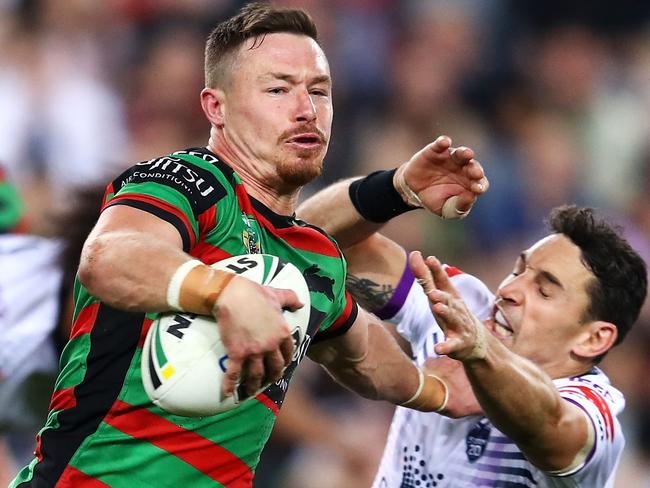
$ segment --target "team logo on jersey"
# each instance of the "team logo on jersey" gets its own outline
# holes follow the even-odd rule
[[[333,279],[323,276],[318,275],[320,267],[315,264],[304,270],[304,277],[310,291],[323,293],[330,301],[334,302],[334,296],[333,287],[335,282]]]
[[[484,454],[490,434],[491,426],[488,419],[482,417],[470,430],[466,438],[466,452],[469,462],[473,463],[479,459]]]
[[[248,250],[249,254],[258,254],[262,252],[261,247],[258,236],[256,232],[252,226],[251,220],[246,214],[242,213],[242,218],[245,228],[242,234],[242,238],[244,245]]]

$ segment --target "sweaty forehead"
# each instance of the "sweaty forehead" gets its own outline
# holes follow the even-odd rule
[[[247,40],[239,49],[236,62],[237,68],[248,72],[257,76],[272,72],[285,72],[290,75],[317,76],[329,75],[329,66],[325,54],[316,41],[307,36],[290,33],[274,33]]]

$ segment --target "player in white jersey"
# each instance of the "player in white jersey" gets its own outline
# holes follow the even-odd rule
[[[637,318],[646,295],[647,279],[645,262],[609,224],[596,218],[590,209],[563,206],[551,213],[551,234],[520,254],[511,273],[502,282],[494,297],[478,279],[443,268],[434,257],[424,261],[419,253],[412,253],[408,263],[419,284],[404,271],[405,254],[395,243],[373,232],[395,214],[380,203],[392,192],[407,202],[432,209],[414,174],[396,174],[382,188],[366,179],[341,182],[315,195],[299,209],[300,217],[324,228],[341,242],[349,264],[349,289],[365,308],[394,317],[396,338],[418,363],[425,363],[446,384],[449,400],[441,413],[418,414],[398,407],[374,487],[391,488],[434,487],[612,487],[615,471],[625,441],[616,416],[623,408],[624,399],[596,366],[610,348],[621,342]],[[430,359],[441,354],[449,358]],[[467,394],[475,395],[474,405]]]
[[[397,407],[380,467],[372,488],[441,487],[445,486],[464,487],[497,486],[524,487],[542,486],[563,487],[581,486],[588,487],[609,487],[624,444],[624,438],[616,415],[624,408],[623,394],[611,386],[605,374],[597,367],[578,377],[553,380],[562,398],[574,403],[584,410],[598,436],[583,465],[564,476],[549,476],[528,462],[515,443],[491,424],[490,420],[481,414],[456,419],[434,414],[427,414],[401,407]],[[401,284],[408,291],[406,295],[394,295],[387,315],[379,311],[380,316],[396,324],[398,333],[408,341],[417,363],[422,366],[428,358],[437,356],[433,346],[444,339],[444,333],[432,315],[428,299],[407,268]],[[481,281],[454,268],[446,267],[451,282],[461,295],[469,310],[482,321],[490,320],[495,297]],[[393,310],[399,310],[391,317]]]

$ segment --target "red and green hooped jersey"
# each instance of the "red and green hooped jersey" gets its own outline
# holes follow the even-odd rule
[[[182,237],[185,251],[208,264],[229,256],[257,252],[273,254],[296,265],[304,274],[311,292],[311,314],[307,337],[301,348],[302,354],[288,367],[284,377],[261,394],[231,411],[205,418],[189,418],[172,415],[153,405],[146,395],[141,382],[140,357],[144,336],[155,315],[121,311],[108,306],[89,294],[78,281],[75,285],[75,316],[70,340],[62,354],[61,365],[46,424],[39,434],[35,460],[18,474],[13,487],[209,487],[245,488],[252,486],[253,471],[269,435],[293,372],[309,343],[337,336],[345,332],[356,319],[357,306],[345,290],[345,262],[335,242],[319,229],[289,217],[277,215],[247,194],[238,176],[212,153],[204,149],[193,149],[137,164],[117,178],[107,189],[103,206],[128,205],[150,212],[175,226]]]

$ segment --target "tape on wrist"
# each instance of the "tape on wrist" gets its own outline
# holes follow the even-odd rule
[[[424,374],[422,370],[423,369],[417,368],[418,373],[419,377],[419,384],[417,389],[413,396],[408,400],[400,404],[400,406],[408,407],[413,402],[418,399],[421,394],[424,387]]]
[[[419,208],[423,208],[424,206],[422,201],[415,191],[412,190],[408,185],[405,180],[404,171],[398,171],[396,181],[399,188],[406,198],[406,203],[412,207]]]
[[[424,373],[422,369],[418,368],[419,379],[420,381],[418,388],[413,396],[407,401],[400,404],[400,406],[414,409],[422,411],[431,411],[439,413],[446,409],[449,399],[449,388],[443,379],[431,373]],[[432,386],[426,387],[427,378],[430,378],[438,382],[442,387],[444,391],[443,400],[439,406],[434,409],[428,405],[430,398],[426,397],[431,395],[431,391]],[[426,390],[425,399],[420,398]]]
[[[170,280],[167,290],[167,303],[171,310],[184,311],[180,304],[180,297],[182,285],[188,274],[196,267],[203,264],[201,261],[193,259],[185,262],[178,267]]]
[[[434,410],[434,412],[439,413],[446,409],[449,399],[449,389],[447,385],[444,380],[437,376],[431,373],[427,373],[427,376],[431,377],[435,379],[440,382],[444,389],[444,398],[442,403],[439,407]]]

